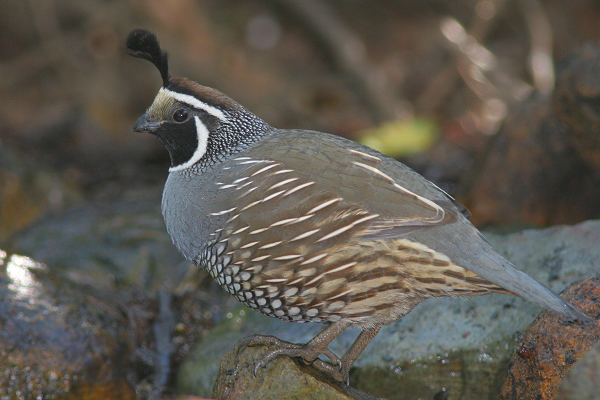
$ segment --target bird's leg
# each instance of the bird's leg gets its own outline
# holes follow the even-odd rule
[[[349,371],[351,367],[373,338],[377,335],[381,328],[381,324],[374,327],[363,330],[341,359],[341,379],[347,384],[349,384]]]
[[[277,348],[268,352],[256,362],[254,370],[255,375],[260,367],[265,367],[272,360],[281,356],[298,357],[308,364],[315,362],[315,366],[324,372],[333,376],[336,380],[340,380],[339,372],[342,367],[342,361],[332,351],[328,349],[328,345],[348,327],[350,323],[339,321],[330,325],[310,341],[303,345],[286,342],[271,336],[254,335],[244,340],[238,347],[238,352],[243,348],[247,346],[264,345],[275,345]],[[337,374],[335,373],[336,369],[317,359],[321,354],[326,355],[337,368]]]

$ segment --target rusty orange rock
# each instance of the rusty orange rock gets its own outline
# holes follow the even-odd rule
[[[594,277],[572,286],[563,293],[562,297],[578,307],[591,317],[596,318],[595,322],[583,324],[578,322],[568,321],[557,314],[545,311],[534,321],[524,333],[519,345],[509,364],[508,376],[503,386],[500,400],[525,399],[552,400],[556,397],[562,381],[566,374],[573,366],[600,338],[600,281],[600,277]]]

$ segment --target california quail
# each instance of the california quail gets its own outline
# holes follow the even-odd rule
[[[165,145],[170,157],[171,165],[163,193],[162,210],[168,231],[175,245],[186,258],[206,270],[227,291],[244,304],[267,315],[288,321],[329,323],[328,327],[307,344],[298,345],[280,341],[272,337],[252,337],[246,344],[268,342],[280,345],[258,362],[256,368],[281,355],[300,357],[330,371],[337,379],[347,380],[349,368],[383,325],[398,320],[426,298],[432,297],[480,295],[493,292],[518,295],[547,308],[576,319],[587,320],[586,316],[536,281],[520,271],[495,251],[465,216],[465,209],[441,189],[399,162],[362,145],[336,136],[313,131],[275,129],[222,93],[184,78],[171,78],[168,72],[167,54],[161,50],[155,34],[144,30],[133,30],[127,40],[128,54],[153,62],[160,72],[163,84],[149,109],[135,124],[134,131],[153,133]],[[327,348],[328,344],[351,325],[363,331],[341,360]],[[324,363],[316,357],[326,355],[337,367]]]

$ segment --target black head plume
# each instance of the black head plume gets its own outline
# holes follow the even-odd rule
[[[168,54],[161,49],[157,38],[155,34],[147,30],[141,29],[134,29],[128,36],[126,44],[127,52],[130,55],[134,57],[145,59],[153,63],[158,69],[161,75],[163,82],[163,86],[167,86],[169,82],[168,63]]]

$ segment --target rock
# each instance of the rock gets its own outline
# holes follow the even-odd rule
[[[303,365],[300,361],[286,357],[277,358],[266,366],[265,371],[260,371],[254,376],[254,361],[258,359],[273,347],[269,346],[243,347],[240,351],[239,342],[233,350],[222,359],[213,392],[213,397],[217,399],[274,400],[302,399],[313,400],[376,400],[377,398],[354,389],[344,384],[333,381],[312,365]]]
[[[7,244],[8,250],[20,254],[25,254],[54,268],[61,269],[71,280],[107,289],[113,288],[116,284],[133,286],[155,290],[159,287],[173,287],[192,268],[175,249],[166,231],[160,209],[161,188],[155,188],[127,192],[121,199],[102,202],[89,202],[63,212],[48,215],[11,238]]]
[[[597,320],[586,323],[567,321],[559,315],[544,311],[524,333],[515,353],[511,359],[508,370],[508,377],[502,389],[500,400],[511,400],[516,398],[546,400],[555,399],[562,381],[567,373],[586,353],[600,338],[600,324]],[[581,309],[589,316],[600,319],[600,277],[596,277],[572,286],[561,296]],[[579,375],[570,374],[571,388],[573,380],[583,378]],[[589,374],[582,379],[590,379]]]
[[[70,282],[47,267],[26,257],[0,252],[0,332],[0,399],[79,399],[136,400],[136,391],[131,381],[141,380],[131,368],[135,361],[135,344],[146,345],[150,344],[144,334],[150,321],[143,316],[150,317],[155,314],[150,312],[152,304],[136,298],[135,305],[124,303],[125,296],[97,292],[89,287]],[[131,330],[134,325],[139,330]]]
[[[557,396],[557,400],[597,400],[599,395],[598,382],[600,375],[600,342],[597,342],[580,360],[575,363],[573,367],[566,375],[561,385]]]
[[[488,295],[467,299],[432,299],[424,302],[401,320],[383,328],[357,361],[350,375],[352,387],[388,399],[441,398],[447,397],[456,400],[495,397],[506,379],[506,369],[517,342],[519,331],[524,331],[540,311],[538,306],[516,297],[500,295]],[[571,284],[600,273],[600,249],[597,245],[600,241],[600,221],[589,221],[572,227],[558,227],[542,230],[529,230],[506,236],[486,235],[494,246],[524,271],[557,292]],[[218,371],[218,362],[240,338],[253,334],[266,334],[297,343],[305,343],[325,327],[319,324],[293,324],[264,316],[240,305],[237,310],[230,312],[227,318],[203,339],[182,364],[177,376],[177,392],[209,396]],[[329,346],[333,352],[341,356],[357,335],[358,331],[347,331]]]
[[[114,373],[125,376],[136,376],[141,370],[154,371],[152,383],[166,384],[172,361],[178,361],[203,334],[206,327],[214,325],[235,300],[220,290],[215,292],[212,284],[201,286],[208,274],[185,261],[172,244],[166,231],[160,210],[160,189],[129,190],[121,199],[102,202],[90,202],[63,212],[48,215],[12,237],[7,245],[11,251],[29,255],[47,264],[53,278],[50,291],[65,293],[64,303],[73,303],[75,308],[87,306],[85,298],[95,302],[96,294],[102,298],[101,304],[111,304],[104,311],[121,315],[122,330],[135,329],[114,341],[114,346],[124,346],[123,357],[132,359],[118,364],[120,369],[104,366]],[[152,306],[151,310],[139,310],[136,303],[129,305],[132,297]],[[143,342],[130,343],[135,334],[145,337]],[[85,318],[81,321],[73,320],[73,328],[86,323]],[[129,345],[142,346],[125,350]],[[107,317],[107,323],[111,323],[112,314]],[[35,309],[32,313],[44,311]],[[26,325],[24,329],[34,329]]]

